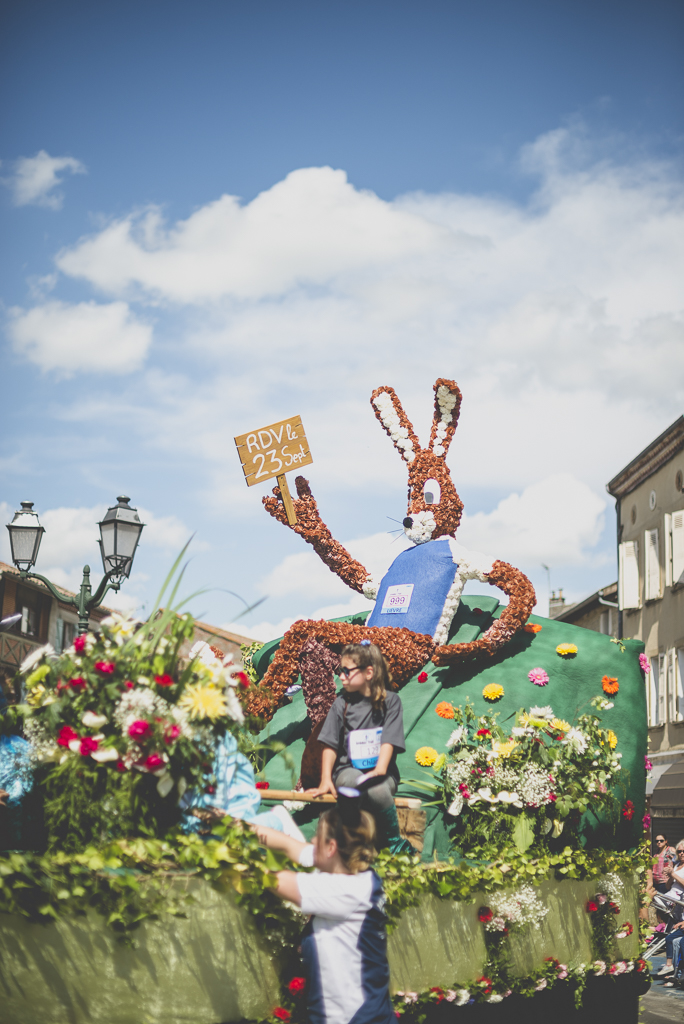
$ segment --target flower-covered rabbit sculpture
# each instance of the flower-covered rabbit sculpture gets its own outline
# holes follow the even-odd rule
[[[387,660],[395,687],[403,684],[429,660],[440,666],[478,655],[491,655],[508,642],[525,623],[536,601],[533,586],[524,574],[504,561],[492,561],[464,549],[454,538],[464,509],[445,462],[460,414],[461,393],[455,381],[438,379],[434,386],[434,413],[429,445],[423,449],[392,387],[383,386],[372,392],[371,403],[376,416],[408,466],[409,496],[404,532],[415,545],[399,554],[381,581],[374,581],[368,571],[337,542],[321,519],[307,480],[296,477],[298,499],[294,500],[297,521],[291,528],[308,542],[327,566],[352,589],[376,602],[365,625],[300,619],[287,632],[248,710],[269,719],[281,703],[286,689],[301,675],[312,725],[322,722],[335,696],[333,673],[337,647],[367,639],[378,645]],[[471,643],[447,644],[450,627],[458,607],[464,584],[469,578],[491,583],[508,595],[509,603],[482,636]],[[268,512],[285,525],[289,524],[279,489],[262,500]]]

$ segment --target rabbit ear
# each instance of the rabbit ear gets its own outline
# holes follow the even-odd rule
[[[371,404],[378,419],[393,442],[395,446],[407,463],[412,463],[417,453],[421,450],[419,442],[412,425],[405,413],[401,404],[393,388],[384,386],[374,390],[371,396]]]
[[[449,448],[458,421],[462,395],[455,381],[440,378],[434,384],[435,398],[435,403],[429,449],[437,456],[445,457]]]

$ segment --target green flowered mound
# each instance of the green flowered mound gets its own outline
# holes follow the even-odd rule
[[[442,754],[455,722],[438,717],[434,708],[443,700],[462,707],[470,700],[477,715],[498,714],[498,723],[508,732],[514,725],[517,711],[550,704],[556,717],[574,725],[582,714],[596,713],[603,728],[612,730],[618,738],[616,751],[621,754],[622,773],[615,794],[621,807],[632,801],[633,817],[618,814],[615,823],[601,822],[587,814],[582,825],[583,843],[618,849],[631,849],[641,841],[645,794],[645,757],[647,745],[647,729],[645,684],[638,658],[644,644],[635,640],[614,641],[600,633],[533,615],[529,621],[542,627],[538,633],[521,632],[497,656],[470,666],[435,667],[430,661],[423,669],[428,679],[420,684],[416,675],[401,689],[407,750],[397,760],[402,779],[399,795],[425,798],[425,791],[412,781],[426,777],[414,758],[418,749],[427,746]],[[280,709],[259,738],[284,743],[297,773],[310,727],[301,690],[290,704]],[[502,607],[494,597],[464,597],[451,627],[450,644],[476,640],[501,613]],[[428,807],[423,858],[444,858],[454,851],[448,833],[453,823],[439,807]],[[263,775],[272,788],[290,789],[292,784],[291,771],[280,756],[269,760]],[[602,677],[618,678],[618,692],[608,698],[613,707],[596,711],[590,704],[593,697],[604,696]],[[264,646],[252,661],[259,677],[264,674],[279,644],[279,639]],[[503,687],[503,696],[494,703],[483,698],[482,690],[491,683]],[[305,832],[314,829],[313,809],[298,814]],[[528,676],[533,669],[543,669],[549,682],[539,687]],[[556,652],[559,644],[575,644],[578,653],[565,657]],[[362,624],[367,617],[365,612],[339,620]]]

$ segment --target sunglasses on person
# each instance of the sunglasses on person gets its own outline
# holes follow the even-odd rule
[[[666,843],[666,840],[663,838],[656,838],[656,843]]]
[[[338,668],[336,674],[340,677],[345,677],[349,678],[355,672],[361,670],[359,666],[352,666],[351,668],[347,668],[343,667]]]

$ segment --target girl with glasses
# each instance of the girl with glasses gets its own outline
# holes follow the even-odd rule
[[[388,690],[389,674],[385,659],[377,646],[367,641],[357,644],[350,644],[343,649],[338,673],[344,690],[332,704],[318,738],[323,747],[320,787],[309,791],[311,795],[336,794],[337,787],[355,787],[363,780],[364,807],[373,813],[377,823],[382,845],[387,845],[392,852],[412,852],[412,847],[401,837],[394,799],[400,779],[396,763],[397,753],[405,751],[402,704],[398,694]]]

